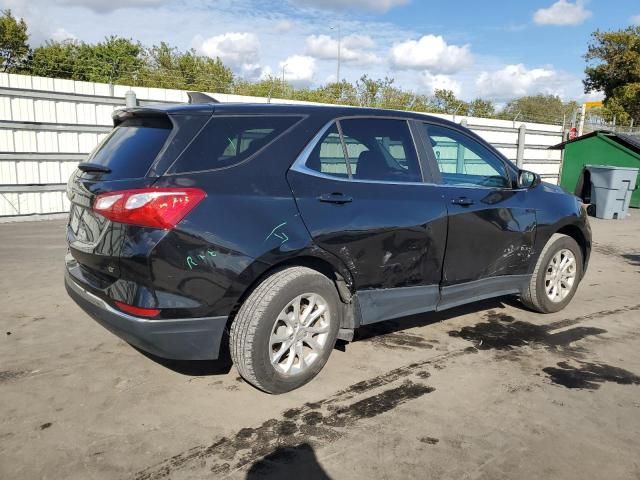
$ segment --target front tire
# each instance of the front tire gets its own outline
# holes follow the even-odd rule
[[[306,267],[291,267],[276,272],[262,281],[244,301],[231,327],[230,336],[231,356],[238,371],[245,380],[263,391],[275,394],[284,393],[300,387],[315,377],[325,365],[334,346],[340,325],[339,299],[335,286],[326,276]]]
[[[530,309],[542,313],[551,313],[559,311],[566,307],[573,297],[582,278],[583,272],[583,259],[582,250],[574,239],[566,235],[555,233],[549,240],[542,251],[539,257],[528,287],[521,293],[521,302]]]

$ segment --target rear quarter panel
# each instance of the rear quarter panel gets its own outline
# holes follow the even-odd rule
[[[321,117],[315,121],[304,120],[253,158],[234,166],[217,170],[165,175],[156,182],[156,186],[169,186],[198,187],[206,191],[207,197],[172,231],[154,248],[151,257],[154,285],[163,290],[175,289],[177,294],[198,300],[202,305],[192,314],[203,316],[228,315],[248,288],[268,270],[275,265],[303,256],[321,258],[341,268],[336,259],[314,246],[300,215],[285,175],[299,152],[326,121]]]

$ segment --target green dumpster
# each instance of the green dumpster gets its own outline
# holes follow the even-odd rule
[[[564,149],[563,163],[561,169],[560,185],[566,190],[575,194],[587,201],[590,199],[591,183],[588,171],[584,168],[588,165],[599,165],[623,167],[640,168],[640,136],[634,136],[625,134],[603,131],[598,131],[555,145],[550,149]],[[630,206],[636,208],[640,208],[640,188],[636,188],[631,197]],[[636,183],[640,186],[640,178]]]

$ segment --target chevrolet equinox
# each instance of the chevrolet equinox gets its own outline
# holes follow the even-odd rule
[[[285,393],[310,381],[324,367],[338,337],[350,341],[359,326],[425,312],[441,310],[482,299],[515,294],[527,308],[544,313],[559,311],[570,302],[586,269],[591,247],[591,235],[585,211],[578,198],[542,181],[537,174],[517,168],[486,141],[459,124],[417,113],[334,106],[197,103],[127,108],[113,112],[114,128],[68,181],[67,194],[71,202],[67,233],[65,287],[76,303],[103,326],[137,348],[163,358],[186,360],[217,359],[222,342],[228,342],[232,359],[242,378],[268,393]]]

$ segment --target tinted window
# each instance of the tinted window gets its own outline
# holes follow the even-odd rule
[[[463,134],[447,128],[430,125],[426,126],[428,134],[444,184],[496,187],[506,187],[510,186],[509,177],[504,162],[484,146]]]
[[[311,169],[324,174],[346,178],[348,177],[347,165],[345,160],[344,153],[337,128],[335,122],[326,132],[317,144],[307,159],[306,166]]]
[[[108,166],[111,170],[110,174],[101,178],[111,180],[144,177],[171,133],[172,123],[167,117],[140,117],[126,120],[112,130],[110,134],[103,140],[89,157],[87,162]]]
[[[212,119],[180,158],[173,170],[177,172],[208,170],[225,167],[242,162],[268,144],[298,121],[301,117],[283,116],[244,116],[228,117],[220,116]]]
[[[398,182],[421,182],[420,169],[411,134],[406,121],[387,119],[347,119],[340,122],[351,171],[354,179]]]

